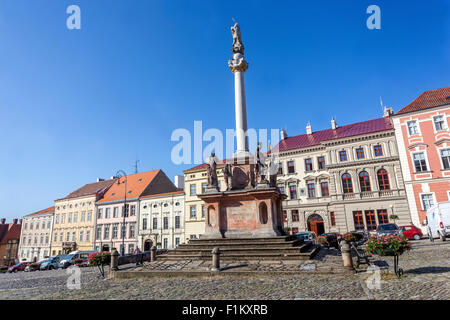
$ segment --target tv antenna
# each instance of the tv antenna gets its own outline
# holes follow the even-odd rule
[[[137,174],[138,172],[138,163],[141,161],[137,160],[136,160],[134,165],[133,165],[135,173]]]

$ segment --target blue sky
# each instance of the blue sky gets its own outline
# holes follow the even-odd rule
[[[234,82],[226,61],[230,58],[232,16],[240,23],[246,59],[251,66],[245,75],[249,128],[286,128],[289,135],[304,134],[306,123],[310,120],[314,131],[329,128],[332,115],[340,125],[376,118],[382,115],[379,97],[396,111],[409,103],[423,91],[448,86],[450,69],[450,0],[412,1],[267,1],[115,0],[1,0],[0,5],[0,112],[1,118],[0,179],[0,216],[11,219],[51,206],[54,200],[99,177],[111,177],[119,168],[132,174],[134,161],[138,157],[140,172],[160,168],[171,178],[191,165],[174,165],[169,157],[175,144],[169,140],[174,129],[181,128],[193,130],[194,120],[203,120],[203,128],[234,129]],[[73,3],[81,7],[82,30],[66,29],[66,8]],[[374,3],[381,8],[381,30],[368,30],[366,8]]]

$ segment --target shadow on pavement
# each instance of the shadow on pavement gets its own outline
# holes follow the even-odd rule
[[[412,269],[407,270],[405,273],[420,274],[436,274],[450,272],[450,267],[441,267],[434,266],[430,267],[423,267]]]

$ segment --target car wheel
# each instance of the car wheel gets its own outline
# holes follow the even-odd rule
[[[51,266],[50,265],[49,270],[53,270],[54,268],[55,267]]]
[[[413,236],[414,240],[420,240],[421,238],[419,234],[416,234]]]
[[[446,237],[444,235],[440,234],[439,234],[441,241],[446,241]]]
[[[16,273],[19,271],[16,269],[13,271]]]

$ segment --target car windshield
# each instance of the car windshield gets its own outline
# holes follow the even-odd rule
[[[302,238],[308,238],[309,234],[310,233],[299,233],[298,232],[297,237]]]
[[[74,254],[70,254],[66,255],[64,258],[63,256],[63,260],[69,260],[74,256],[76,255]]]
[[[398,229],[396,225],[392,224],[387,224],[389,225],[380,225],[378,228],[379,231],[387,231],[396,230]]]

